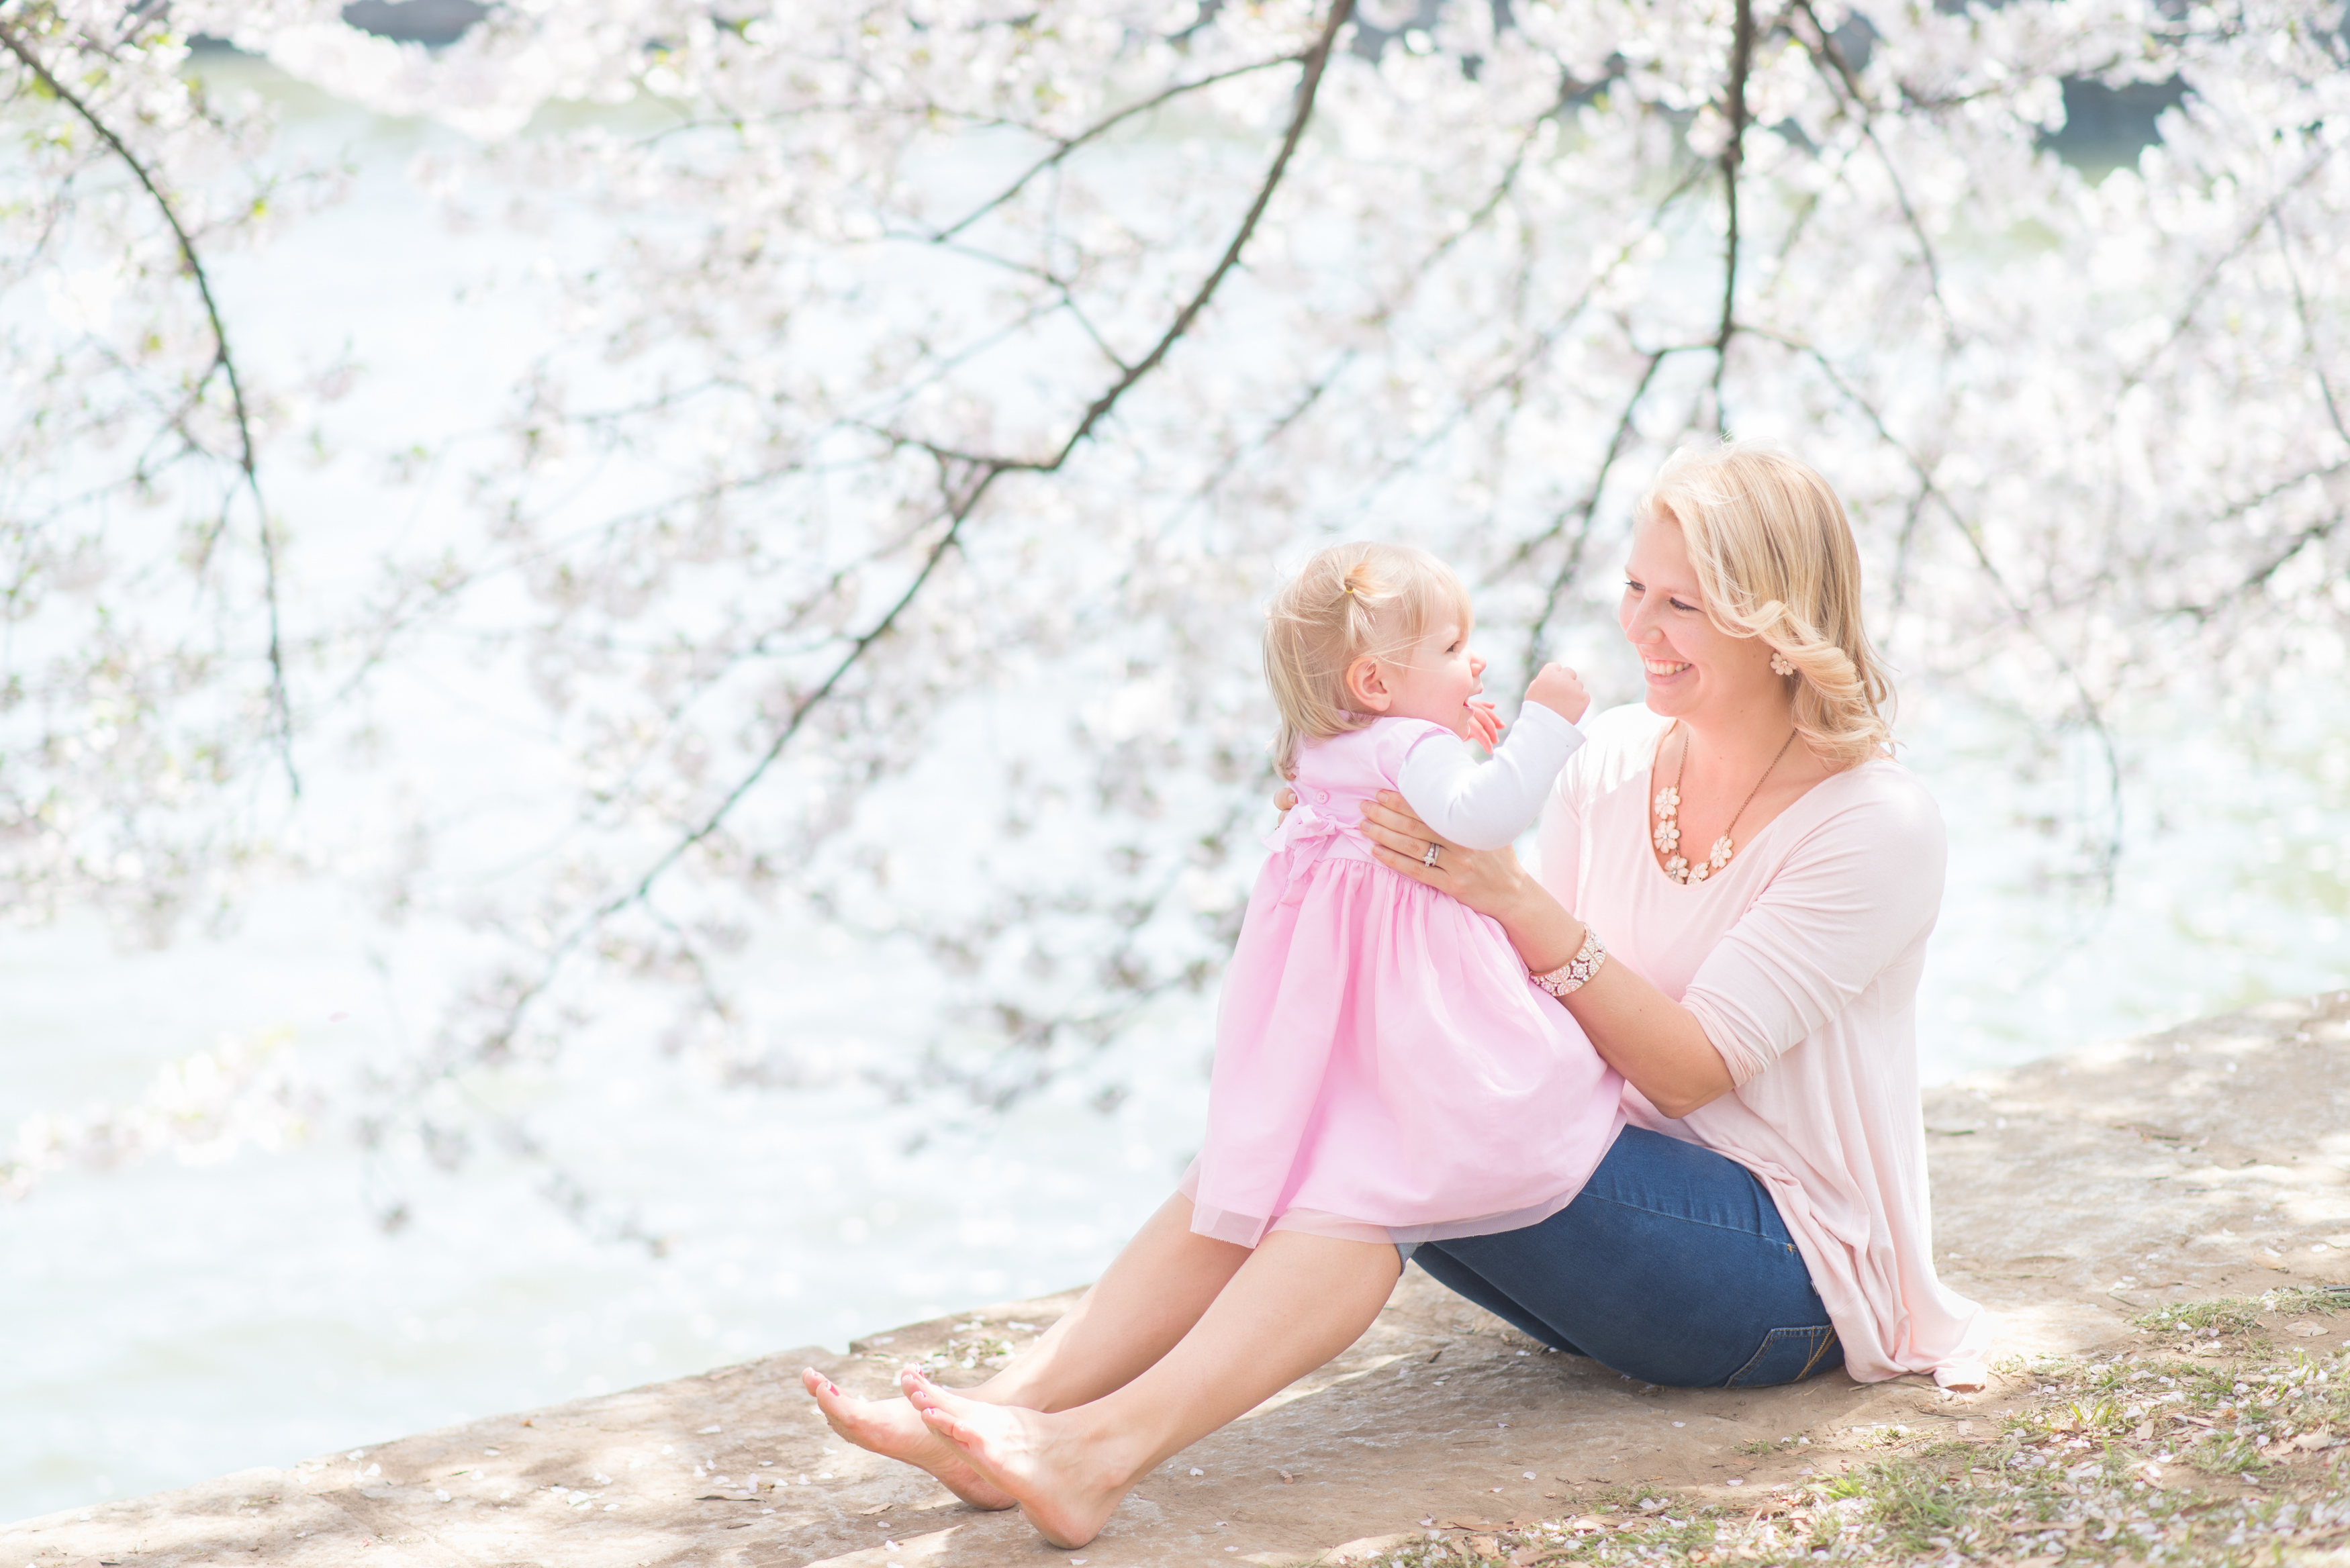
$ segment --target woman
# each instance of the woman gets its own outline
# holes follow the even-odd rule
[[[1639,508],[1620,618],[1647,671],[1648,704],[1603,715],[1563,775],[1544,818],[1539,880],[1505,850],[1474,853],[1435,837],[1397,796],[1382,796],[1364,818],[1379,860],[1499,920],[1533,974],[1558,990],[1598,1051],[1626,1081],[1627,1125],[1573,1204],[1526,1230],[1422,1246],[1417,1259],[1433,1276],[1543,1341],[1660,1384],[1759,1386],[1793,1381],[1840,1364],[1864,1381],[1929,1370],[1949,1387],[1979,1385],[1986,1319],[1933,1275],[1914,1042],[1915,989],[1943,883],[1942,828],[1926,792],[1887,757],[1887,686],[1860,625],[1858,558],[1839,503],[1816,472],[1782,455],[1731,445],[1671,460]],[[1142,1473],[1346,1348],[1384,1303],[1398,1269],[1394,1251],[1368,1243],[1276,1231],[1253,1251],[1192,1234],[1180,1197],[1153,1218],[1097,1284],[1019,1361],[983,1386],[954,1395],[907,1374],[908,1400],[857,1401],[810,1371],[805,1377],[836,1431],[864,1448],[921,1466],[978,1507],[1020,1506],[1048,1538],[1073,1546],[1091,1538]],[[1302,1278],[1349,1282],[1318,1289],[1310,1314],[1291,1297]]]
[[[1946,1386],[1980,1386],[1988,1322],[1980,1308],[1945,1290],[1934,1273],[1915,1047],[1916,988],[1944,882],[1943,829],[1929,795],[1887,756],[1887,683],[1860,623],[1858,558],[1839,501],[1817,472],[1778,453],[1731,445],[1669,462],[1639,510],[1619,618],[1645,668],[1647,704],[1605,714],[1563,774],[1541,828],[1539,881],[1509,856],[1441,848],[1435,869],[1419,865],[1430,836],[1396,802],[1367,814],[1381,860],[1500,920],[1535,974],[1561,964],[1604,931],[1610,956],[1566,1003],[1602,1055],[1625,1077],[1630,1123],[1573,1205],[1527,1231],[1429,1245],[1417,1259],[1430,1274],[1541,1340],[1654,1382],[1691,1386],[1787,1383],[1839,1364],[1862,1381],[1929,1371]]]

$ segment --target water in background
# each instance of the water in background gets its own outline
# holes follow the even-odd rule
[[[590,1239],[543,1195],[544,1167],[491,1153],[455,1177],[377,1164],[333,1126],[286,1150],[58,1178],[1,1213],[0,1517],[12,1519],[644,1381],[1088,1279],[1167,1190],[1190,1153],[1204,1106],[1209,1002],[1168,1002],[1119,1054],[1128,1096],[1106,1113],[1080,1072],[981,1137],[921,1139],[930,1112],[853,1088],[765,1094],[709,1083],[608,1018],[553,1077],[515,1072],[496,1091],[556,1137],[556,1154],[671,1242],[666,1255]],[[2303,692],[2262,692],[2262,708],[2182,698],[2117,716],[2127,790],[2113,894],[2051,872],[2073,859],[2062,838],[2105,809],[2104,762],[2082,736],[2056,740],[2063,761],[2024,783],[2015,761],[2038,742],[2014,719],[1932,691],[1907,691],[1902,730],[1951,827],[1951,882],[1927,974],[1921,1052],[1930,1081],[2271,996],[2350,983],[2342,872],[2350,846],[2350,699],[2315,677]],[[129,954],[92,922],[10,935],[0,948],[0,1128],[36,1112],[138,1098],[159,1067],[213,1041],[283,1032],[289,1051],[353,1060],[409,1039],[400,998],[463,956],[427,932],[392,942],[350,889],[327,882],[263,888],[232,935]],[[268,351],[291,364],[306,334],[351,334],[369,373],[348,418],[400,429],[411,412],[364,401],[420,382],[500,387],[513,347],[450,301],[452,278],[515,263],[494,235],[448,236],[401,171],[434,132],[296,99],[294,133],[350,145],[359,172],[352,200],[228,275],[228,288],[271,300]],[[906,980],[891,960],[812,929],[766,933],[770,1003],[843,1053],[897,1053],[870,1033]],[[351,471],[327,469],[280,499],[289,514],[352,502]],[[393,1195],[409,1200],[412,1222],[390,1234],[374,1219]]]

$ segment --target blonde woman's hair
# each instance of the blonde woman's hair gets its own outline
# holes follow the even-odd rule
[[[1726,441],[1711,448],[1686,447],[1671,455],[1639,504],[1637,515],[1672,521],[1682,532],[1706,614],[1728,636],[1758,639],[1795,668],[1786,677],[1796,730],[1821,760],[1841,769],[1887,753],[1891,745],[1892,685],[1862,626],[1860,558],[1846,515],[1834,490],[1816,471],[1791,457],[1754,443]]]
[[[1301,747],[1364,727],[1377,716],[1354,711],[1346,685],[1346,671],[1364,655],[1399,663],[1440,617],[1454,614],[1465,633],[1472,615],[1466,589],[1452,571],[1430,554],[1410,546],[1359,542],[1319,550],[1275,595],[1268,609],[1263,648],[1266,680],[1283,721],[1273,760],[1285,776],[1294,771]]]

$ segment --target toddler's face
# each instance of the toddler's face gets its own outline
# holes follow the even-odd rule
[[[1409,653],[1409,664],[1381,662],[1378,670],[1392,701],[1384,711],[1386,716],[1416,718],[1438,723],[1466,739],[1472,738],[1471,700],[1482,692],[1482,674],[1486,663],[1468,644],[1471,627],[1448,620],[1432,625]]]

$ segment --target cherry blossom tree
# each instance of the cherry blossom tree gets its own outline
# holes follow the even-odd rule
[[[674,993],[672,1044],[745,1083],[788,1086],[831,1072],[825,1046],[746,1001],[756,934],[788,918],[830,921],[899,956],[914,1049],[860,1069],[946,1104],[997,1108],[1115,1047],[1139,1013],[1211,990],[1270,813],[1255,614],[1284,564],[1337,536],[1410,537],[1455,562],[1474,587],[1503,694],[1544,657],[1603,658],[1630,501],[1675,444],[1736,432],[1796,448],[1844,489],[1896,663],[2098,745],[2112,704],[2184,669],[2341,660],[2350,431],[2343,423],[2350,87],[2339,5],[2030,0],[1951,9],[1784,0],[1006,3],[834,0],[779,8],[609,1],[498,7],[442,50],[360,35],[321,5],[141,12],[0,6],[12,125],[28,149],[10,208],[9,299],[49,288],[48,336],[12,337],[9,872],[27,909],[92,896],[175,910],[299,802],[304,736],[344,724],[376,673],[462,637],[537,696],[577,779],[542,872],[462,900],[491,955],[369,1111],[380,1131],[461,1147],[419,1109],[432,1083],[555,1053],[617,986]],[[358,103],[441,117],[477,140],[426,173],[474,222],[591,210],[609,247],[566,261],[552,333],[458,515],[387,558],[363,613],[288,651],[265,505],[265,394],[244,386],[203,263],[269,223],[276,197],[223,204],[255,135],[192,89],[166,28],[215,33]],[[2110,171],[2059,158],[2065,87],[2181,87],[2153,146]],[[2108,885],[2118,838],[2110,810],[2085,818],[2067,873]],[[426,844],[410,858],[417,888],[463,876]],[[535,111],[583,100],[613,111],[553,130]],[[203,612],[150,603],[192,580]],[[117,523],[128,497],[170,522]]]
[[[245,375],[208,269],[216,254],[248,243],[279,208],[304,202],[315,179],[271,180],[255,163],[267,126],[222,110],[173,74],[186,49],[142,10],[13,5],[0,10],[0,55],[12,142],[0,254],[9,392],[0,536],[5,539],[7,667],[0,711],[0,871],[17,918],[46,919],[64,901],[95,900],[161,934],[189,910],[218,907],[261,814],[297,793],[276,545],[260,453],[269,411]]]

